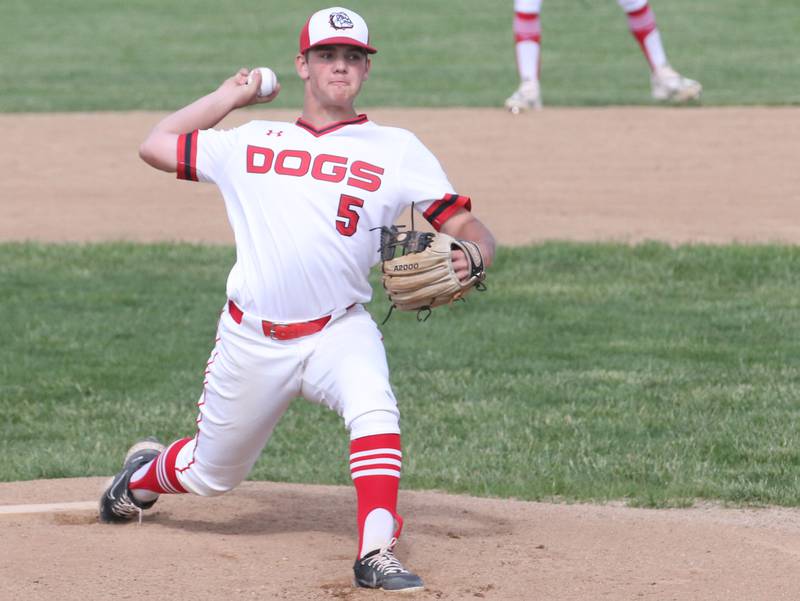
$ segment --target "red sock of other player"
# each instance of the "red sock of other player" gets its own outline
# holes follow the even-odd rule
[[[521,81],[538,81],[540,74],[541,23],[538,13],[516,12],[514,13],[513,27],[517,65]]]
[[[668,64],[665,52],[657,26],[655,16],[649,4],[645,4],[642,8],[627,13],[628,25],[631,33],[640,45],[642,51],[650,66],[651,70],[655,70]]]

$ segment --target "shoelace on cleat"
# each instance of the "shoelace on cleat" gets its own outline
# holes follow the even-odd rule
[[[378,554],[368,559],[366,564],[386,574],[403,573],[406,571],[395,556],[389,551]]]
[[[385,548],[380,550],[377,554],[369,558],[366,562],[366,564],[386,574],[403,573],[407,573],[407,571],[393,553],[392,549],[397,539],[392,539],[391,543]]]
[[[115,501],[112,506],[112,512],[120,517],[128,518],[138,514],[138,521],[140,525],[142,521],[143,510],[131,500],[127,492],[125,492],[117,499]]]

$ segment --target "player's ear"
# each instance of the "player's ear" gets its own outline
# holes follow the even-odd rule
[[[363,79],[365,80],[368,79],[370,70],[371,68],[371,60],[369,56],[367,56],[366,59],[366,66]]]
[[[307,59],[306,55],[300,53],[295,56],[295,63],[296,71],[299,77],[303,80],[307,80],[309,77],[309,72]]]

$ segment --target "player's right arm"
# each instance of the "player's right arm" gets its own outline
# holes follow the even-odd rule
[[[271,101],[279,94],[280,83],[271,95],[262,98],[256,95],[260,85],[261,72],[255,71],[251,85],[246,85],[249,71],[243,68],[226,80],[214,91],[166,117],[156,125],[139,148],[139,156],[152,167],[168,172],[176,172],[178,167],[177,149],[179,136],[200,129],[208,129],[213,127],[232,111],[238,108],[252,104]]]

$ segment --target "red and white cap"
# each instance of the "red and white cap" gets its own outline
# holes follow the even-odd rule
[[[369,34],[367,24],[361,16],[352,10],[340,7],[332,7],[315,12],[308,20],[300,33],[299,48],[301,54],[316,46],[342,44],[363,48],[368,53],[377,53],[376,49],[369,45]]]

